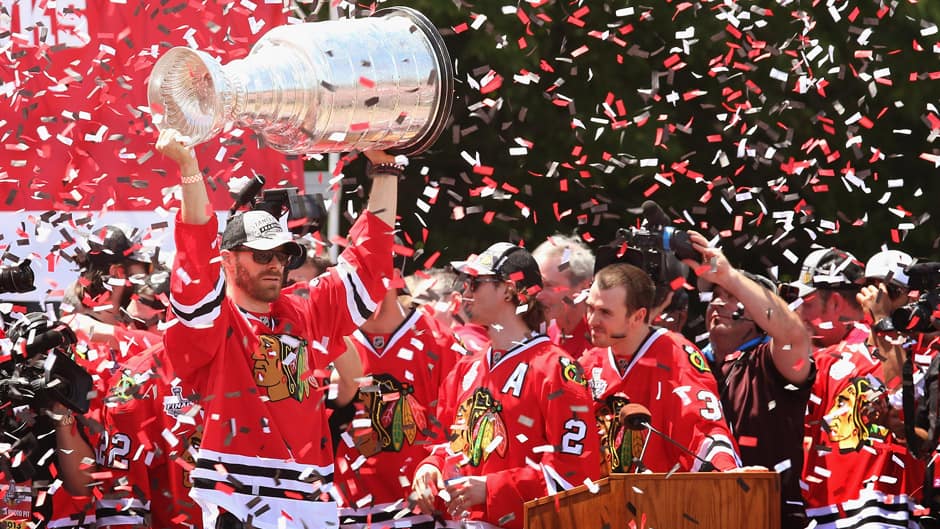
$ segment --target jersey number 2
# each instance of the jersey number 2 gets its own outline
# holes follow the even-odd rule
[[[584,421],[577,419],[568,419],[565,423],[565,433],[562,438],[561,448],[561,452],[566,454],[581,455],[584,448],[583,441],[587,432],[587,427]]]

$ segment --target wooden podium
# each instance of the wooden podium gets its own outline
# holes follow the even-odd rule
[[[742,528],[780,529],[780,477],[774,472],[714,473],[637,474],[614,474],[597,482],[594,493],[583,485],[553,496],[538,499],[525,503],[525,529],[627,528],[632,519],[637,529],[717,529]]]

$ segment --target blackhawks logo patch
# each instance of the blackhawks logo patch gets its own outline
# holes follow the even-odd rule
[[[390,374],[373,374],[372,378],[377,391],[365,392],[360,393],[360,398],[370,419],[370,427],[352,433],[357,447],[363,455],[370,457],[382,451],[399,452],[406,444],[413,445],[418,435],[428,427],[423,407],[418,402],[414,395],[414,388],[411,384],[400,382]]]
[[[691,365],[697,370],[702,373],[706,373],[710,372],[710,367],[703,353],[691,345],[686,344],[682,346],[688,357]]]
[[[603,464],[607,473],[616,472],[632,472],[631,468],[642,452],[644,437],[640,432],[633,431],[621,424],[619,414],[622,408],[631,401],[620,394],[608,396],[603,402],[596,414],[598,429],[601,439],[601,449],[604,456]]]
[[[478,388],[458,407],[456,415],[454,429],[456,436],[450,443],[451,450],[455,453],[461,453],[465,455],[470,465],[477,467],[494,454],[504,458],[508,446],[506,426],[501,416],[502,406],[487,389]]]
[[[578,362],[568,357],[563,356],[559,358],[561,366],[561,373],[563,380],[577,384],[584,387],[588,386],[584,375],[584,371]]]

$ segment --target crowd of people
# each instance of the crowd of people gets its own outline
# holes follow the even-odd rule
[[[52,527],[257,528],[310,527],[523,527],[525,502],[620,472],[719,472],[774,471],[780,475],[782,527],[928,527],[933,513],[932,458],[936,448],[937,368],[931,365],[940,342],[891,316],[923,293],[910,288],[911,256],[887,249],[864,262],[838,248],[820,248],[805,257],[799,279],[779,285],[769,278],[737,268],[703,234],[688,232],[696,258],[683,260],[691,273],[686,284],[666,281],[626,258],[602,263],[580,238],[557,234],[530,251],[519,244],[500,242],[449,266],[407,275],[393,254],[398,180],[405,168],[385,152],[367,152],[372,191],[335,264],[324,261],[314,245],[299,242],[271,213],[252,209],[232,216],[220,231],[196,157],[175,131],[164,130],[156,149],[178,166],[182,199],[174,228],[176,252],[172,265],[141,252],[132,227],[109,226],[92,239],[79,278],[65,296],[58,320],[24,315],[6,335],[13,351],[34,339],[38,325],[68,325],[78,338],[68,352],[94,378],[88,413],[81,414],[60,405],[44,410],[56,443],[51,486],[32,488],[31,519]],[[690,295],[706,303],[705,335],[684,337]]]

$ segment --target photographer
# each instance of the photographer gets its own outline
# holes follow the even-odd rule
[[[698,261],[685,261],[698,274],[700,287],[703,299],[711,296],[705,316],[713,360],[712,364],[724,411],[740,448],[742,463],[748,466],[760,466],[777,470],[781,475],[781,499],[782,529],[805,528],[806,522],[799,482],[803,464],[803,416],[816,373],[811,360],[811,339],[800,319],[775,292],[774,284],[770,280],[734,268],[719,249],[711,247],[701,233],[689,232],[694,249],[702,255]]]
[[[2,510],[13,509],[4,513],[4,519],[31,522],[29,514],[35,511],[42,515],[41,521],[52,518],[53,499],[85,494],[92,475],[85,461],[94,459],[91,447],[78,428],[76,417],[88,408],[87,394],[92,388],[92,378],[71,360],[72,348],[76,341],[74,332],[63,323],[50,320],[44,313],[25,314],[9,328],[2,343],[7,359],[0,367],[0,399],[3,405],[0,412],[5,442],[16,441],[0,458],[5,481],[31,488],[33,492],[20,503],[5,503]],[[54,480],[49,464],[54,462],[64,489],[37,505],[37,492]]]
[[[93,231],[89,239],[89,250],[78,257],[81,266],[79,278],[65,291],[62,307],[63,319],[78,333],[96,346],[104,354],[108,348],[118,349],[121,343],[134,338],[133,333],[127,335],[125,331],[132,327],[132,319],[124,312],[133,299],[138,286],[153,272],[157,271],[151,256],[143,252],[139,236],[128,227],[117,225],[108,225],[98,230]]]
[[[899,251],[877,253],[869,263],[866,273],[881,270],[884,276],[863,289],[858,299],[874,321],[871,335],[872,351],[881,361],[885,380],[889,381],[886,396],[878,401],[869,414],[872,420],[890,431],[897,444],[906,446],[904,479],[910,489],[923,483],[922,503],[929,508],[929,514],[918,518],[922,528],[940,528],[940,494],[936,483],[935,452],[937,446],[940,393],[938,389],[938,374],[940,367],[937,312],[940,295],[940,263],[912,263],[913,259]]]

